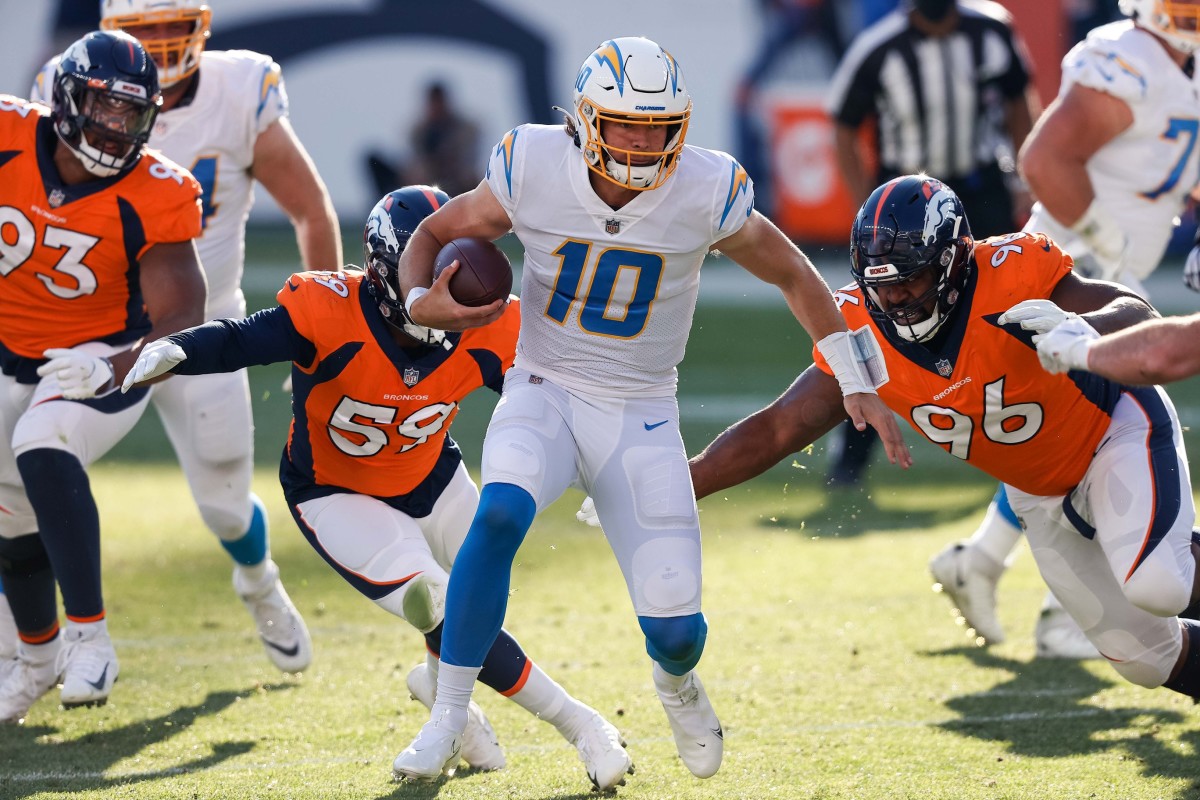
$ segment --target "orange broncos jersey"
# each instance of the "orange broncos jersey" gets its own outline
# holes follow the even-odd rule
[[[131,170],[119,175],[70,186],[61,183],[52,160],[57,140],[46,107],[0,94],[0,345],[21,357],[41,360],[46,348],[72,346],[86,341],[103,340],[116,344],[134,340],[150,330],[138,284],[138,259],[154,244],[188,241],[201,231],[200,186],[189,173],[149,149]]]
[[[448,430],[458,412],[461,399],[485,384],[499,390],[502,375],[513,363],[519,326],[519,301],[512,300],[499,320],[486,326],[448,335],[454,348],[433,347],[406,352],[391,338],[381,314],[364,314],[364,274],[356,271],[300,273],[292,276],[276,297],[287,311],[297,332],[313,344],[317,354],[310,365],[297,364],[293,389],[293,420],[286,454],[292,466],[317,484],[340,487],[371,496],[390,498],[408,494],[429,477],[447,445]]]
[[[940,351],[886,335],[868,312],[858,285],[837,290],[835,297],[851,331],[871,325],[880,343],[890,380],[878,389],[881,399],[926,438],[1001,481],[1028,493],[1046,497],[1066,494],[1078,484],[1107,428],[1122,386],[1086,372],[1052,375],[1041,368],[1031,334],[1014,324],[999,326],[996,317],[1022,300],[1048,298],[1057,284],[1072,268],[1072,259],[1044,235],[1022,233],[984,240],[975,244],[973,273],[946,331],[939,334]],[[817,366],[830,375],[832,371],[814,348]]]

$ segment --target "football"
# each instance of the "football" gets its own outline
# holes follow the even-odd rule
[[[480,238],[463,237],[451,241],[440,250],[435,260],[433,275],[435,281],[443,270],[456,260],[460,262],[459,270],[452,276],[448,287],[455,300],[462,305],[475,307],[487,305],[499,299],[507,298],[511,292],[513,277],[511,265],[507,257],[493,242]]]

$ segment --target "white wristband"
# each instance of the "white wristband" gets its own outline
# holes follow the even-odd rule
[[[876,390],[867,382],[859,368],[859,362],[850,332],[840,331],[829,335],[817,342],[817,348],[832,370],[844,396],[859,393],[876,394]]]
[[[429,288],[425,287],[415,287],[409,291],[404,303],[404,307],[411,317],[412,305],[420,298],[429,292]]]

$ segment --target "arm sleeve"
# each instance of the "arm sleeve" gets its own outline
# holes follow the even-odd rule
[[[171,371],[177,374],[204,374],[235,371],[244,367],[290,361],[308,365],[316,356],[315,346],[297,332],[286,309],[276,307],[258,312],[247,318],[238,320],[223,319],[214,321],[170,335],[168,339],[182,347],[188,357]]]

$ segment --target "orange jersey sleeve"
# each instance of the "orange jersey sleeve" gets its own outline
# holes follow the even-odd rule
[[[834,294],[851,330],[872,326],[886,361],[889,381],[878,389],[881,399],[926,438],[1001,481],[1028,493],[1045,496],[1064,495],[1079,483],[1104,432],[1121,389],[1120,385],[1088,373],[1049,374],[1041,368],[1031,334],[1014,324],[999,326],[998,316],[1023,299],[1048,298],[1057,284],[1072,268],[1071,258],[1043,234],[1016,234],[977,242],[974,253],[974,269],[966,291],[935,350],[886,334],[868,312],[858,286],[843,287]],[[816,366],[831,375],[828,365],[814,348]]]
[[[134,341],[150,329],[138,283],[138,260],[157,243],[187,241],[200,233],[200,187],[191,175],[148,150],[132,169],[119,175],[74,185],[62,184],[52,161],[58,144],[45,107],[0,96],[0,342],[6,350],[24,358],[39,359],[48,347],[67,347],[99,339],[116,344]]]
[[[316,346],[314,363],[296,366],[300,372],[293,384],[294,417],[287,454],[297,472],[307,473],[314,484],[339,487],[384,499],[408,494],[429,476],[447,444],[448,432],[464,396],[484,385],[499,388],[501,376],[514,361],[519,318],[518,303],[513,302],[497,322],[450,336],[453,348],[402,349],[393,339],[365,288],[363,273],[349,270],[338,273],[300,273],[292,276],[278,294],[279,302],[288,312],[297,331]]]

